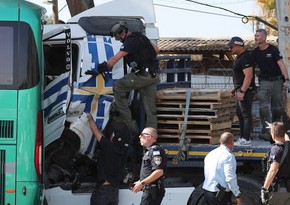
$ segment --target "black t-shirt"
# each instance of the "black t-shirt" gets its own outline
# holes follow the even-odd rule
[[[270,163],[275,162],[280,163],[281,159],[283,155],[284,145],[284,143],[276,143],[272,146],[269,157],[269,161]]]
[[[153,144],[145,150],[145,153],[142,159],[142,163],[140,173],[140,179],[141,181],[150,175],[154,170],[159,169],[163,169],[165,173],[166,169],[167,163],[167,157],[164,150],[156,143]]]
[[[277,61],[283,58],[277,47],[273,45],[269,44],[268,48],[264,50],[260,50],[260,49],[261,48],[257,47],[252,51],[252,53],[254,60],[257,64],[260,69],[261,76],[262,78],[266,78],[280,76],[282,75],[279,65],[278,66]]]
[[[136,62],[138,66],[138,67],[142,68],[141,67],[149,65],[153,65],[155,60],[156,60],[156,53],[149,39],[144,35],[138,32],[134,32],[129,35],[128,35],[120,49],[120,50],[128,53],[128,54],[125,58],[125,62],[130,66],[131,61],[132,62]]]
[[[248,51],[244,51],[244,52],[237,56],[237,58],[234,62],[233,65],[233,78],[234,86],[237,87],[241,87],[243,83],[245,76],[243,72],[243,70],[250,67],[254,68],[254,61],[252,56],[251,55]],[[250,87],[254,88],[255,86],[255,80],[254,69],[253,70],[253,77],[251,82]]]
[[[280,163],[279,164],[279,170],[276,176],[278,180],[283,179],[290,179],[290,151],[289,142],[286,141],[285,143],[279,142],[280,143],[275,143],[271,149],[271,151],[269,157],[269,162],[270,164],[274,162]],[[284,158],[282,163],[282,158],[284,154],[285,144],[286,143],[288,143],[288,151]]]

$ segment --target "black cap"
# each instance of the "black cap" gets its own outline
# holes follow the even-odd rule
[[[234,45],[244,46],[244,41],[239,37],[232,37],[231,39],[227,44],[228,47],[230,48]]]

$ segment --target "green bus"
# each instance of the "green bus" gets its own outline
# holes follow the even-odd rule
[[[41,17],[44,13],[45,9],[32,3],[21,0],[1,0],[0,3],[0,103],[0,205],[32,205],[41,203],[43,186],[41,173],[42,174],[42,111],[41,109],[43,57],[42,46],[42,29],[43,27]]]

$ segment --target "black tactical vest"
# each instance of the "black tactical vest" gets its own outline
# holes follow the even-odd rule
[[[156,52],[151,43],[149,39],[145,36],[138,32],[134,32],[127,37],[128,38],[137,38],[139,42],[139,48],[138,52],[133,56],[135,57],[139,68],[141,69],[147,67],[149,68],[153,66],[155,62],[156,58]]]
[[[283,161],[283,157],[282,158],[283,162],[282,160],[280,163],[280,167],[278,172],[276,176],[277,176],[278,180],[279,178],[290,179],[290,142],[288,141],[286,141],[283,146],[283,156],[284,154],[284,152],[286,152],[285,155],[286,154],[284,159]],[[285,144],[288,143],[288,150],[284,150],[285,148]]]

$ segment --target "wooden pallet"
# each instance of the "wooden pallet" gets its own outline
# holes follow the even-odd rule
[[[235,101],[228,91],[208,90],[196,90],[190,89],[191,93],[188,114],[187,122],[186,137],[190,138],[192,143],[197,143],[201,141],[207,144],[212,144],[219,143],[219,138],[222,132],[231,130],[232,125],[233,113],[235,113]],[[158,131],[160,140],[165,140],[178,142],[184,122],[184,118],[186,115],[186,105],[187,89],[181,88],[174,89],[162,90],[158,92],[157,103]]]
[[[203,135],[194,135],[196,136],[191,136],[187,137],[191,140],[190,143],[193,144],[219,144],[219,142],[220,136],[216,137],[209,136]],[[171,135],[165,136],[167,135],[163,135],[160,137],[159,135],[158,139],[158,143],[162,144],[164,143],[168,144],[168,143],[172,144],[176,144],[179,143],[179,135]]]
[[[225,102],[233,102],[235,101],[230,92],[229,91],[213,90],[199,90],[191,89],[191,98],[190,96],[191,101],[195,101],[196,102],[200,101],[213,102],[217,102],[217,103],[222,101]],[[179,101],[186,100],[186,95],[187,89],[181,88],[176,88],[174,89],[167,89],[161,90],[157,92],[157,102],[159,102],[163,100],[170,101]]]

